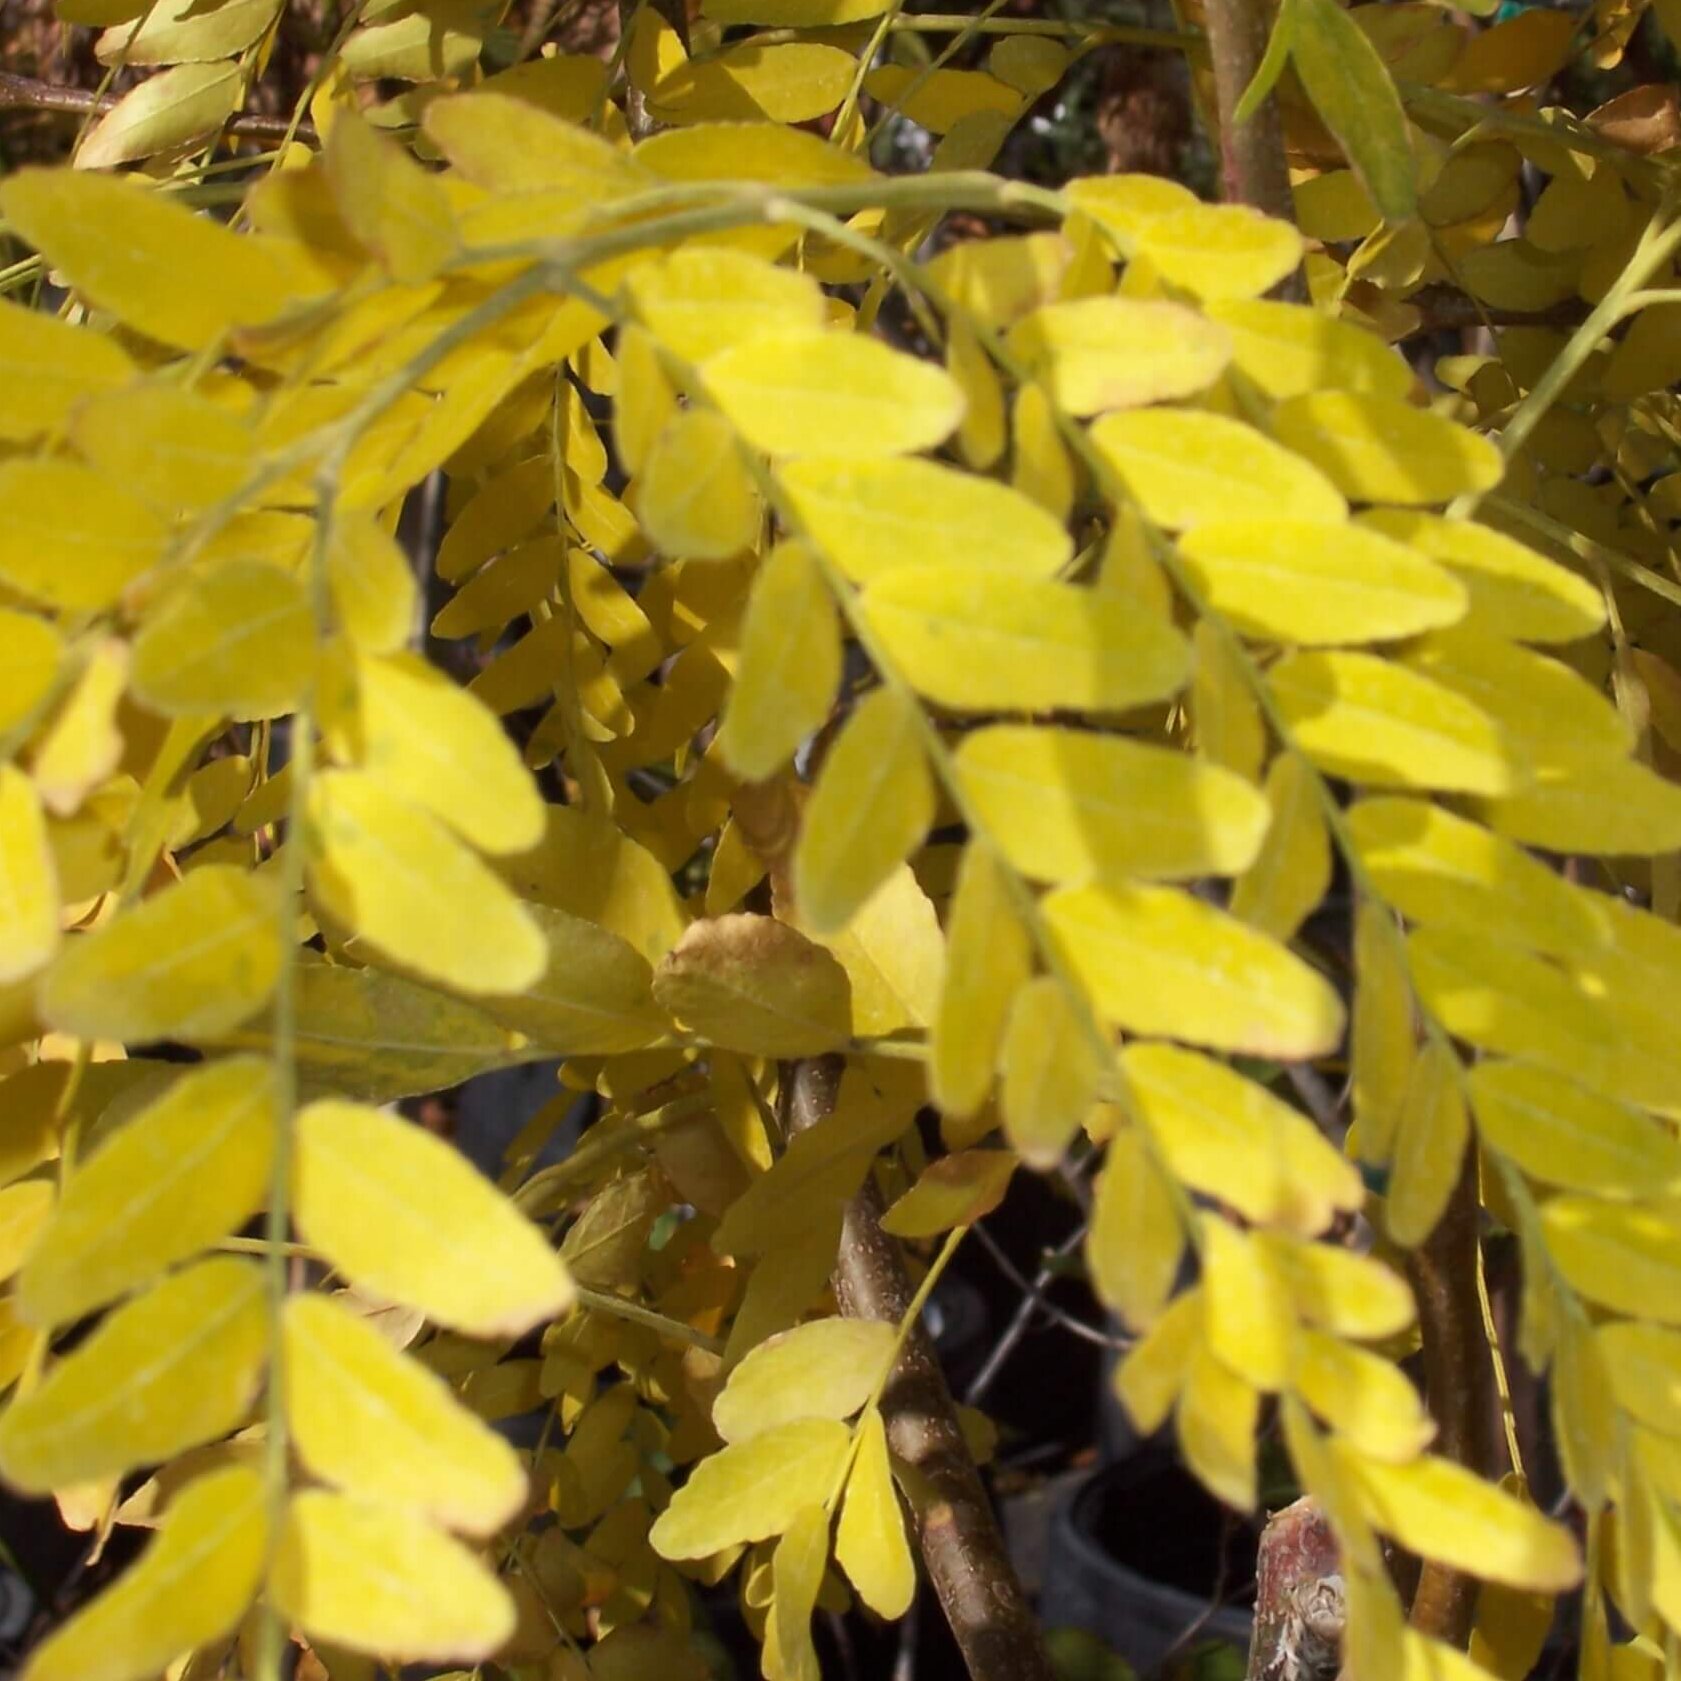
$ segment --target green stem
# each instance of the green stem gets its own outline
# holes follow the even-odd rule
[[[723,1342],[689,1325],[631,1300],[578,1284],[575,1291],[579,1304],[590,1311],[638,1324],[655,1331],[667,1339],[685,1343],[721,1357],[725,1346]]]

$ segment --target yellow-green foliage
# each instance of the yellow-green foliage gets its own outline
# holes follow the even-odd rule
[[[1557,1440],[1589,1529],[1588,1672],[1653,1675],[1681,1633],[1681,1182],[1681,872],[1681,617],[1670,521],[1681,513],[1670,163],[1525,99],[1571,52],[1571,19],[1540,10],[1480,31],[1434,9],[1288,0],[1268,63],[1298,155],[1298,226],[1132,175],[1037,188],[985,173],[1012,126],[1090,39],[1005,25],[982,70],[871,60],[906,19],[871,0],[708,0],[688,49],[650,7],[635,7],[619,69],[563,55],[480,76],[490,13],[449,0],[368,11],[311,89],[312,143],[285,144],[223,223],[204,159],[274,40],[276,0],[99,7],[102,60],[163,68],[90,129],[73,168],[21,170],[0,184],[17,285],[49,272],[69,293],[60,317],[0,302],[0,1174],[0,1476],[81,1522],[154,1526],[141,1562],[35,1652],[27,1681],[210,1675],[231,1646],[265,1666],[291,1633],[337,1678],[369,1655],[576,1675],[579,1652],[618,1650],[612,1676],[687,1674],[688,1578],[737,1578],[772,1681],[814,1677],[813,1606],[906,1610],[914,1568],[879,1411],[897,1333],[836,1320],[825,1293],[846,1202],[872,1171],[897,1196],[887,1229],[946,1258],[1023,1165],[1050,1168],[1080,1139],[1101,1153],[1086,1260],[1098,1293],[1137,1337],[1116,1381],[1141,1430],[1171,1421],[1191,1469],[1230,1505],[1253,1509],[1262,1403],[1341,1538],[1357,1681],[1516,1676],[1512,1624],[1585,1571],[1569,1528],[1432,1451],[1434,1424],[1396,1366],[1416,1317],[1400,1254],[1435,1228],[1474,1141],[1484,1204],[1523,1246],[1521,1358],[1549,1374]],[[513,1144],[499,1190],[387,1104],[496,1068],[557,1057],[564,1087]],[[1405,1627],[1378,1538],[1494,1585],[1471,1656]],[[436,633],[481,656],[464,687],[409,651],[418,592],[393,534],[404,498],[445,474]],[[1444,282],[1514,324],[1420,380],[1392,344],[1429,322]],[[1351,1077],[1355,1129],[1344,1153],[1264,1074],[1315,1061]],[[930,173],[890,179],[869,165],[863,115],[885,104],[942,136]],[[789,1059],[845,1056],[835,1112],[785,1136]],[[1340,865],[1355,900],[1349,951],[1300,938]],[[601,1116],[571,1160],[532,1167],[577,1092],[599,1093]],[[957,208],[998,229],[924,259],[928,233]],[[516,1455],[484,1422],[541,1407],[541,1443]],[[1594,55],[1614,62],[1639,8],[1600,6]],[[1499,241],[1528,163],[1546,182],[1520,237]],[[419,86],[363,114],[353,90],[379,76]],[[912,1120],[932,1101],[949,1153],[928,1163]],[[1604,1586],[1637,1638],[1609,1653]],[[1344,1234],[1363,1210],[1384,1241],[1357,1255]],[[834,142],[790,126],[837,112]],[[1305,270],[1306,303],[1265,296]]]

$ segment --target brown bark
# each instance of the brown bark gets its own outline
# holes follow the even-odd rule
[[[1222,196],[1230,202],[1247,204],[1270,215],[1293,222],[1294,210],[1277,99],[1270,93],[1244,124],[1236,123],[1233,114],[1264,56],[1272,20],[1264,0],[1207,0],[1206,27],[1216,90]]]
[[[118,97],[60,85],[0,70],[0,109],[29,109],[60,112],[81,116],[106,112],[118,103]],[[242,114],[230,118],[226,131],[233,136],[277,143],[285,138],[290,126],[288,117]],[[294,137],[312,145],[316,139],[313,124],[301,122]]]
[[[916,1473],[928,1492],[916,1513],[918,1540],[928,1575],[973,1681],[1055,1681],[1040,1627],[1014,1569],[982,1483],[961,1432],[954,1403],[930,1338],[919,1326],[912,1331],[884,1395],[882,1409],[891,1451]],[[848,1316],[899,1323],[908,1311],[914,1294],[895,1240],[880,1228],[881,1203],[873,1182],[869,1179],[847,1209],[833,1285],[842,1312]],[[804,1130],[832,1111],[843,1063],[833,1057],[807,1060],[784,1067],[788,1088],[787,1119],[791,1130]]]
[[[1259,1543],[1255,1616],[1245,1681],[1333,1681],[1339,1670],[1345,1608],[1338,1547],[1332,1527],[1311,1497],[1304,1497],[1269,1518]]]

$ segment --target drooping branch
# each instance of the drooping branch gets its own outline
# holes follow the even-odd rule
[[[0,109],[30,109],[81,116],[105,113],[119,104],[119,97],[66,86],[0,70]],[[292,132],[289,118],[251,113],[233,116],[226,125],[229,135],[279,144]],[[292,136],[308,145],[316,142],[314,126],[304,121]]]
[[[1054,1681],[1043,1637],[1011,1560],[958,1422],[956,1409],[931,1340],[919,1326],[911,1334],[883,1397],[882,1411],[891,1451],[917,1474],[928,1491],[916,1514],[918,1541],[928,1574],[973,1681]],[[913,1293],[896,1241],[880,1228],[881,1203],[873,1182],[868,1180],[847,1209],[833,1284],[841,1311],[848,1316],[900,1323],[911,1306]],[[802,1060],[783,1070],[789,1084],[786,1114],[791,1131],[804,1130],[832,1112],[842,1066],[838,1057]]]

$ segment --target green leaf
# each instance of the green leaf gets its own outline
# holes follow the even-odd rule
[[[1294,40],[1295,0],[1281,0],[1264,54],[1251,79],[1232,112],[1230,121],[1240,126],[1248,122],[1275,87],[1289,59]]]

